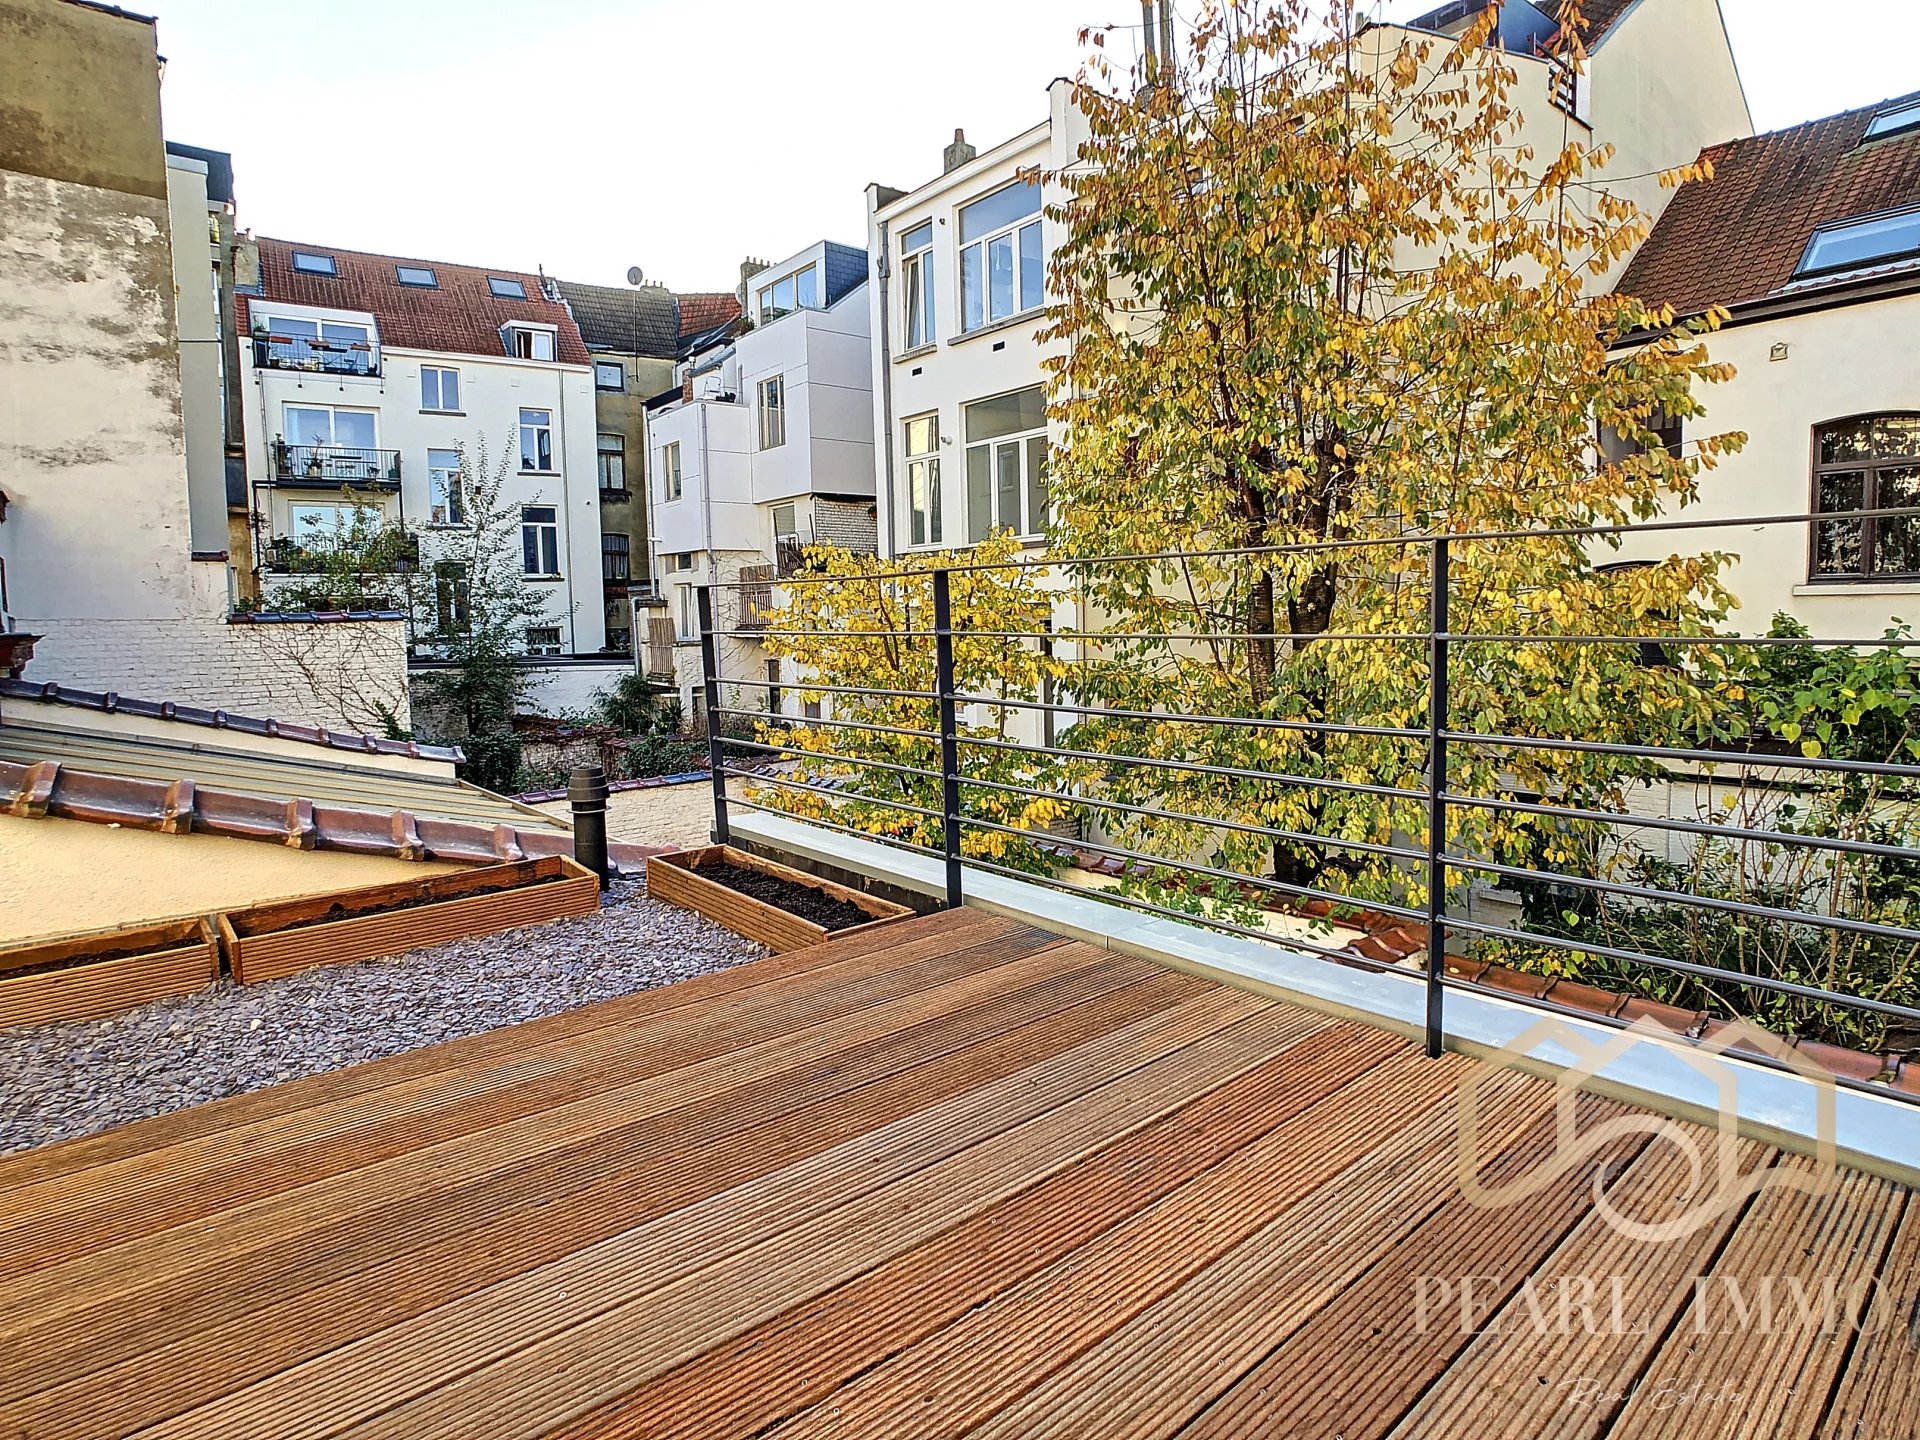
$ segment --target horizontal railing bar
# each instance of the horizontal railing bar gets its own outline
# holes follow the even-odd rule
[[[1444,857],[1448,867],[1522,880],[1538,880],[1620,897],[1795,924],[1920,945],[1920,932],[1864,921],[1707,896],[1632,885],[1573,874],[1541,871],[1448,854]]]
[[[1920,647],[1920,637],[1883,636],[1872,638],[1825,638],[1805,636],[1678,634],[1609,635],[1544,633],[1522,634],[1446,632],[1436,638],[1463,642],[1523,643],[1562,643],[1640,645],[1654,643],[1700,647],[1731,646],[1796,646],[1850,648],[1897,648]]]
[[[934,633],[929,630],[806,630],[764,626],[759,628],[737,630],[717,629],[712,633],[719,638],[759,639],[773,633],[786,637],[808,638],[931,639]],[[735,683],[728,679],[722,683]]]
[[[1080,714],[1090,719],[1135,719],[1165,723],[1212,724],[1315,733],[1329,733],[1384,738],[1427,740],[1427,731],[1392,727],[1336,725],[1331,723],[1266,718],[1193,715],[1108,709],[1073,703],[1000,700],[969,694],[957,694],[956,702],[993,707]]]
[[[796,719],[792,717],[773,717],[762,711],[739,710],[727,707],[714,707],[713,714],[741,718],[754,719],[762,723],[781,726],[788,729],[818,726],[829,728],[849,729],[935,741],[939,739],[937,732],[917,730],[868,722],[847,721],[821,718]]]
[[[844,801],[864,802],[882,809],[895,810],[943,821],[942,812],[906,802],[890,800],[858,792],[852,793],[830,787],[794,780],[788,777],[761,773],[723,764],[721,771],[726,775],[808,791]]]
[[[943,567],[951,574],[1018,569],[1091,567],[1095,565],[1201,559],[1214,560],[1302,554],[1366,548],[1423,546],[1444,538],[1451,544],[1505,540],[1571,539],[1753,528],[1772,525],[1822,524],[1871,519],[1920,517],[1920,506],[1813,513],[1803,512],[1754,516],[1657,521],[1626,521],[1618,524],[1559,527],[1544,529],[1429,532],[1178,552],[1125,552],[1086,556],[1021,557],[1001,562],[964,562]],[[757,588],[772,584],[787,585],[872,583],[876,581],[926,579],[931,570],[881,572],[856,576],[797,576],[771,581],[702,581],[713,588]]]
[[[1594,943],[1577,942],[1543,934],[1451,917],[1446,921],[1448,929],[1636,963],[1696,978],[1767,990],[1811,1002],[1866,1011],[1912,1021],[1920,1021],[1920,1010],[1863,997],[1854,997],[1763,976],[1751,975]]]
[[[831,752],[800,749],[757,741],[722,736],[719,742],[724,745],[741,746],[778,755],[826,760],[835,763],[874,768],[936,781],[942,780],[941,772],[891,762],[861,757],[850,757]]]
[[[1098,632],[989,630],[966,629],[955,631],[957,637],[973,639],[1044,639],[1060,642],[1088,643],[1111,640],[1132,641],[1165,640],[1199,643],[1218,641],[1285,640],[1370,642],[1383,641],[1425,642],[1426,633],[1372,632],[1253,632],[1235,631],[1201,632],[1197,631],[1169,632],[1106,631]]]
[[[1419,860],[1425,858],[1421,852],[1377,843],[1334,838],[1229,820],[1224,818],[1184,814],[1081,796],[1072,796],[1070,803],[1158,819],[1164,819],[1216,828],[1224,828],[1258,837],[1327,845],[1396,858]],[[959,779],[963,786],[987,788],[1037,798],[1059,798],[1051,792],[1032,787],[974,778],[963,775]]]
[[[1909,847],[1764,829],[1718,825],[1624,812],[1613,812],[1492,797],[1463,795],[1448,791],[1444,797],[1450,802],[1499,811],[1601,823],[1636,826],[1706,838],[1795,844],[1824,849],[1904,860],[1914,859],[1917,853]]]
[[[724,686],[744,685],[772,691],[787,691],[884,698],[918,699],[933,701],[939,699],[935,692],[880,689],[865,687],[850,687],[787,681],[725,677],[719,683]]]
[[[1584,741],[1546,737],[1505,736],[1448,730],[1441,737],[1448,743],[1469,743],[1616,755],[1631,758],[1690,761],[1695,763],[1745,766],[1772,766],[1854,774],[1875,774],[1920,780],[1920,765],[1755,752],[1625,745],[1611,742]]]
[[[1080,841],[1078,847],[1160,868],[1209,877],[1270,892],[1326,901],[1333,904],[1373,910],[1399,918],[1424,921],[1424,912],[1386,902],[1357,900],[1353,897],[1262,877],[1251,876],[1185,861],[1177,861],[1100,842]],[[1027,828],[1008,826],[964,814],[960,819],[962,827],[975,826],[1027,838],[1048,833]]]
[[[962,735],[959,743],[987,748],[1070,759],[1141,764],[1162,768],[1258,782],[1290,783],[1311,787],[1423,802],[1426,797],[1423,791],[1353,782],[1312,778],[1277,772],[1258,771],[1146,756],[1033,746]]]

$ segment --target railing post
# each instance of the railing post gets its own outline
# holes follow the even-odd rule
[[[936,661],[936,679],[943,792],[942,810],[945,857],[946,901],[949,908],[959,908],[963,902],[960,821],[960,792],[955,671],[951,611],[950,572],[942,567],[932,573]]]
[[[1444,1051],[1443,1014],[1445,948],[1447,784],[1447,741],[1449,703],[1449,542],[1444,536],[1434,538],[1431,564],[1429,717],[1428,722],[1427,865],[1427,935],[1425,1021],[1426,1053],[1437,1059]]]
[[[709,583],[698,587],[697,604],[708,739],[709,760],[714,794],[714,822],[710,836],[715,844],[730,844],[726,769],[720,730],[720,687],[714,619],[713,588]]]

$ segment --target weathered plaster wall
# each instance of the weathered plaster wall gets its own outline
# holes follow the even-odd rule
[[[159,82],[153,22],[61,0],[0,0],[0,54],[5,56],[5,85],[0,90],[0,169],[162,200],[166,194],[165,163],[161,136]]]

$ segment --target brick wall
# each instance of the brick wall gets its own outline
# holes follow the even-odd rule
[[[832,544],[859,554],[877,554],[877,525],[875,504],[871,501],[841,501],[821,498],[815,500],[813,522],[814,538],[817,542]]]
[[[43,636],[25,673],[27,679],[158,700],[168,700],[373,734],[385,733],[388,718],[403,729],[411,723],[406,679],[404,622],[395,619],[278,624],[229,624],[221,617],[155,619],[36,620],[31,628]]]

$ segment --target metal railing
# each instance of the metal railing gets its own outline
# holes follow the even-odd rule
[[[717,841],[727,842],[731,805],[781,814],[782,808],[727,794],[729,776],[816,795],[826,803],[803,822],[935,856],[943,862],[946,904],[961,905],[970,868],[1270,942],[1272,932],[1136,895],[1089,890],[963,852],[967,833],[1050,841],[1046,833],[982,814],[981,796],[1058,798],[1057,792],[984,773],[983,756],[1026,756],[1093,767],[1140,767],[1314,795],[1378,800],[1420,820],[1383,838],[1291,828],[1254,819],[1132,804],[1084,784],[1067,798],[1073,808],[1372,858],[1408,881],[1404,898],[1360,897],[1319,885],[1086,838],[1075,848],[1241,895],[1364,909],[1420,928],[1426,1051],[1442,1053],[1448,992],[1485,988],[1447,973],[1449,940],[1503,943],[1713,985],[1712,995],[1738,991],[1876,1018],[1919,1057],[1920,929],[1879,916],[1800,907],[1778,895],[1756,900],[1625,881],[1575,865],[1511,864],[1464,841],[1464,817],[1491,813],[1540,827],[1591,826],[1617,847],[1622,833],[1647,832],[1686,844],[1758,845],[1907,866],[1920,897],[1920,849],[1896,836],[1816,834],[1802,824],[1748,825],[1716,810],[1697,820],[1588,803],[1507,780],[1475,790],[1459,776],[1488,773],[1490,757],[1528,754],[1631,762],[1636,784],[1690,784],[1759,786],[1886,783],[1881,803],[1907,812],[1920,801],[1920,734],[1890,755],[1867,758],[1808,752],[1755,737],[1696,736],[1696,743],[1642,744],[1575,734],[1489,732],[1456,710],[1455,688],[1464,672],[1483,686],[1494,647],[1611,646],[1622,663],[1679,672],[1708,655],[1758,654],[1786,645],[1808,654],[1889,649],[1920,658],[1920,642],[1900,633],[1845,638],[1682,631],[1655,619],[1638,633],[1456,630],[1456,562],[1506,542],[1611,540],[1638,535],[1789,525],[1811,536],[1819,525],[1874,519],[1920,520],[1919,508],[1431,535],[1400,534],[1305,545],[1228,548],[1197,555],[1131,555],[976,562],[958,554],[948,566],[862,577],[781,576],[776,588],[875,582],[915,593],[899,629],[773,629],[794,638],[890,638],[933,646],[931,689],[879,689],[726,676],[719,671],[720,640],[767,637],[761,615],[735,629],[717,623],[714,594],[766,586],[761,577],[700,587],[698,604]],[[1383,546],[1423,553],[1425,626],[1384,632],[1199,629],[1156,631],[955,628],[955,577],[1036,570],[1056,603],[1070,603],[1101,567],[1170,565],[1190,559],[1260,563]],[[1397,722],[1343,723],[1296,714],[1203,715],[1103,707],[1062,684],[1068,699],[985,693],[957,682],[955,641],[1079,650],[1071,666],[1121,646],[1201,647],[1211,642],[1388,645],[1425,663],[1418,685],[1425,712]],[[1461,879],[1550,887],[1637,907],[1677,907],[1686,914],[1898,945],[1912,967],[1885,995],[1847,993],[1834,975],[1766,973],[1468,914]],[[1069,729],[1061,745],[984,734],[963,719],[973,709],[1074,723],[1113,720],[1395,744],[1417,759],[1418,784],[1393,783],[1393,775],[1314,774],[1209,758],[1082,747]],[[925,707],[920,725],[785,715],[754,739],[736,732],[769,716],[726,700],[742,687],[800,696],[907,700]],[[920,781],[915,802],[769,772],[763,762],[785,756]],[[854,799],[928,823],[938,847],[844,824],[834,808]],[[891,760],[847,753],[863,734],[897,741]],[[1288,938],[1287,947],[1353,961],[1352,951]],[[730,761],[730,750],[751,750],[764,765],[751,772]],[[799,727],[816,733],[801,747],[785,731]],[[1625,1024],[1618,1012],[1588,1017]]]
[[[254,339],[254,359],[256,367],[372,377],[380,374],[376,350],[372,342],[332,340],[300,336],[256,333]]]
[[[274,482],[281,487],[343,488],[398,490],[401,474],[400,451],[362,447],[327,445],[299,445],[277,440],[272,444]]]

